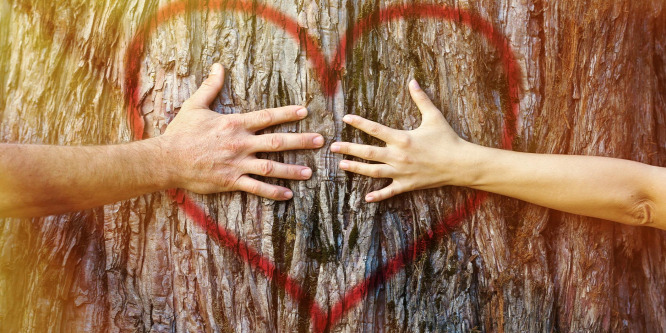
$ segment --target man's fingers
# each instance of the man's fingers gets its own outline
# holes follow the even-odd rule
[[[324,143],[324,139],[320,134],[314,133],[273,133],[269,134],[266,134],[254,136],[252,138],[253,143],[250,148],[255,152],[272,152],[303,149],[313,149],[322,147]]]
[[[268,177],[297,180],[302,180],[309,179],[312,175],[312,170],[309,168],[304,166],[281,163],[269,160],[259,159],[254,159],[247,163],[244,171],[248,173]]]
[[[366,119],[356,115],[352,115],[348,114],[343,117],[343,121],[348,124],[370,135],[388,143],[392,143],[392,139],[399,131],[380,124]]]
[[[423,119],[423,123],[429,123],[433,121],[438,121],[445,120],[439,109],[435,106],[427,95],[420,87],[416,80],[411,80],[409,84],[409,88],[410,94],[415,103],[419,109],[422,115]]]
[[[197,91],[187,100],[193,106],[201,108],[209,108],[210,105],[214,100],[220,91],[224,81],[224,68],[219,63],[215,63],[211,68],[210,74],[204,81]]]
[[[286,188],[279,186],[268,184],[252,178],[246,175],[242,175],[236,183],[236,189],[267,198],[275,200],[287,200],[293,197],[293,192]]]
[[[398,194],[403,193],[395,181],[388,186],[380,190],[372,192],[367,194],[365,198],[367,202],[376,202],[384,200],[394,196]]]
[[[339,165],[341,169],[374,178],[390,178],[394,174],[393,169],[391,166],[384,164],[372,164],[353,161],[346,160],[342,160]]]
[[[345,142],[336,142],[331,145],[331,151],[335,153],[339,153],[354,156],[368,160],[383,162],[385,162],[387,158],[388,152],[387,148],[383,147],[376,147],[374,146],[357,144]]]
[[[283,107],[268,109],[246,113],[241,116],[245,118],[244,120],[247,130],[256,131],[275,125],[288,122],[300,120],[306,117],[309,111],[305,107],[297,105],[292,105]]]

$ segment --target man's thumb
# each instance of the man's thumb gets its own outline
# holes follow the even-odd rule
[[[224,82],[224,69],[218,62],[212,65],[209,76],[204,81],[200,87],[190,98],[190,102],[193,106],[197,106],[203,108],[208,108],[220,91]]]

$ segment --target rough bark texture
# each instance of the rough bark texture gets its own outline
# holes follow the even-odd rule
[[[553,211],[492,194],[458,229],[369,295],[329,330],[349,332],[516,331],[666,331],[666,234],[657,230],[630,227]],[[227,249],[214,242],[163,193],[155,193],[89,211],[31,220],[6,219],[0,223],[0,331],[27,331],[203,331],[207,332],[306,331],[312,329],[307,307],[299,304]],[[242,112],[290,104],[307,104],[311,115],[304,122],[279,126],[273,131],[318,131],[331,142],[339,139],[379,143],[342,125],[341,116],[356,113],[396,128],[409,129],[419,126],[420,117],[405,87],[410,78],[417,77],[461,137],[488,146],[500,146],[506,82],[497,53],[478,34],[455,23],[426,19],[401,20],[378,27],[349,47],[339,92],[331,97],[324,95],[302,47],[281,29],[250,14],[207,11],[186,14],[164,24],[150,38],[141,64],[142,104],[148,137],[158,135],[204,78],[211,63],[219,61],[229,70],[225,88],[213,107],[222,113]],[[626,158],[666,166],[666,12],[663,1],[624,0],[606,1],[483,0],[478,2],[446,1],[438,3],[469,9],[489,20],[509,38],[523,71],[519,130],[513,149],[532,152],[587,154]],[[167,1],[62,1],[12,0],[0,3],[0,134],[3,142],[66,144],[108,144],[131,141],[124,94],[124,51],[142,21]],[[470,197],[473,191],[450,188],[410,193],[377,205],[363,203],[365,192],[386,184],[337,170],[338,157],[325,150],[273,154],[270,158],[313,166],[314,178],[305,182],[278,181],[296,190],[294,200],[281,204],[238,192],[194,197],[207,213],[302,283],[324,310],[339,300],[342,295]],[[304,32],[317,37],[325,53],[331,54],[349,25],[365,15],[395,2],[364,0],[281,0],[269,4],[297,20]]]

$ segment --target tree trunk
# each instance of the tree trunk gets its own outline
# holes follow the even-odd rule
[[[63,144],[108,144],[132,141],[143,128],[143,137],[159,135],[206,75],[212,62],[221,62],[227,69],[226,85],[212,107],[221,113],[237,113],[292,104],[308,105],[309,118],[270,129],[277,132],[321,132],[328,142],[322,150],[269,154],[271,159],[312,166],[313,179],[302,182],[267,179],[294,189],[294,199],[279,203],[239,192],[210,195],[155,193],[88,211],[29,220],[7,219],[0,224],[0,326],[2,331],[136,331],[273,332],[312,331],[467,332],[472,330],[519,332],[586,331],[666,331],[666,234],[655,229],[631,227],[554,211],[500,196],[451,187],[408,193],[379,204],[364,203],[364,194],[387,183],[338,170],[340,156],[329,153],[329,143],[340,140],[380,144],[370,137],[343,125],[341,117],[352,112],[398,129],[413,129],[420,125],[420,115],[409,96],[406,82],[416,77],[458,133],[469,141],[502,148],[502,135],[514,101],[502,51],[480,31],[465,24],[463,12],[488,20],[509,43],[520,73],[519,109],[513,148],[520,151],[611,156],[666,166],[666,10],[663,1],[632,0],[602,1],[485,0],[477,2],[437,1],[438,6],[464,10],[451,19],[407,17],[375,25],[354,42],[348,28],[384,8],[402,3],[366,0],[280,1],[266,4],[295,21],[296,37],[289,33],[288,20],[272,20],[261,1],[243,10],[232,10],[240,1],[189,2],[169,19],[155,15],[168,1],[62,1],[12,0],[0,3],[0,134],[3,142]],[[321,77],[308,37],[333,61],[340,38],[346,38],[344,61],[333,62],[331,82]],[[140,109],[143,125],[127,115],[135,105]]]

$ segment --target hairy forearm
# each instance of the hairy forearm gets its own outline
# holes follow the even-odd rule
[[[151,139],[142,141],[119,145],[99,146],[56,146],[9,144],[0,144],[0,216],[18,216],[27,217],[54,214],[90,208],[167,188],[169,183],[158,139]]]
[[[543,206],[567,212],[600,218],[633,225],[648,225],[662,229],[666,228],[662,219],[664,215],[659,192],[655,187],[657,183],[663,183],[664,177],[662,168],[627,160],[589,156],[553,155],[523,153],[470,145],[468,158],[462,170],[467,174],[462,185],[512,197]]]
[[[255,133],[272,126],[304,119],[309,112],[303,106],[293,105],[239,114],[223,115],[210,110],[209,106],[219,94],[224,82],[224,70],[220,64],[214,64],[208,77],[201,86],[183,105],[164,133],[158,137],[122,145],[100,146],[57,146],[0,144],[0,216],[37,216],[86,209],[156,191],[176,187],[204,194],[231,191],[243,191],[275,200],[288,200],[294,195],[290,189],[255,179],[251,175],[297,180],[305,180],[311,178],[312,170],[305,166],[287,164],[255,157],[257,153],[320,148],[326,140],[318,133]]]

